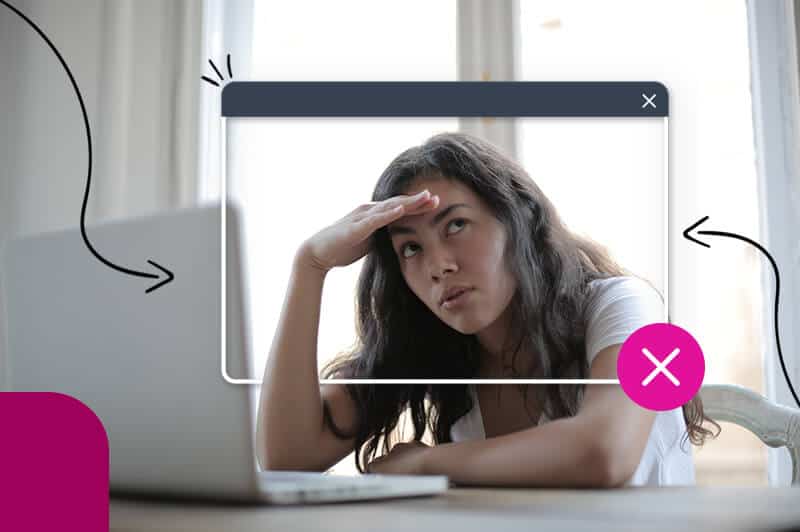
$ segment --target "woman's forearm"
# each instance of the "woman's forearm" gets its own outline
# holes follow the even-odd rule
[[[325,272],[307,262],[302,247],[295,256],[280,317],[270,351],[263,379],[257,419],[257,454],[262,467],[278,468],[288,465],[299,469],[315,460],[313,453],[323,429],[323,414],[317,367],[317,343],[321,301]]]
[[[493,438],[438,445],[430,449],[426,455],[424,469],[425,473],[446,475],[456,483],[468,485],[535,487],[608,487],[613,484],[608,472],[608,460],[600,446],[594,444],[595,439],[576,418],[563,418],[533,428]]]

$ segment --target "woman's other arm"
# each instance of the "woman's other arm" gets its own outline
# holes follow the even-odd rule
[[[323,471],[342,459],[353,447],[353,440],[337,438],[323,422],[323,400],[327,401],[334,421],[339,428],[350,430],[355,424],[355,408],[343,385],[327,385],[320,389],[317,370],[317,341],[322,291],[326,272],[311,264],[306,247],[301,247],[295,258],[284,303],[264,374],[257,420],[257,455],[262,469],[318,470]]]
[[[378,229],[406,215],[419,214],[437,207],[439,198],[426,191],[414,196],[396,196],[380,202],[363,204],[341,219],[308,239],[296,253],[280,318],[271,347],[262,385],[257,420],[256,454],[263,469],[325,470],[343,458],[353,447],[353,439],[339,439],[323,421],[323,400],[328,403],[333,423],[338,428],[350,434],[357,423],[356,407],[343,385],[325,385],[320,389],[317,371],[317,347],[322,289],[327,272],[336,267],[352,264],[368,252],[370,236]]]
[[[586,387],[581,408],[576,416],[552,421],[539,426],[495,438],[446,444],[419,451],[416,459],[423,463],[416,471],[429,474],[446,474],[456,483],[479,485],[508,486],[595,487],[613,487],[622,485],[632,476],[641,458],[656,414],[634,404],[617,384],[591,384]],[[590,375],[591,379],[617,379],[616,365],[620,344],[602,350],[592,363]],[[413,450],[401,447],[397,461],[392,461],[392,452],[374,467],[368,466],[369,471],[381,473],[402,473],[407,466],[412,472],[417,465],[411,464],[413,456],[410,452],[404,462],[402,454]]]

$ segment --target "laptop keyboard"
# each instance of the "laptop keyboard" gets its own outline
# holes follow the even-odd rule
[[[385,481],[385,477],[381,475],[355,475],[353,476],[314,472],[284,471],[264,471],[259,474],[262,482],[272,483],[275,482],[283,482],[302,483],[306,486],[310,483],[318,483],[328,485],[334,484],[349,485],[356,483],[363,484],[380,483]]]
[[[259,473],[260,488],[270,501],[276,503],[329,502],[372,499],[388,497],[398,497],[430,495],[447,491],[447,477],[428,477],[405,475],[382,475],[378,474],[356,475],[342,475],[314,472],[290,471],[265,471]]]

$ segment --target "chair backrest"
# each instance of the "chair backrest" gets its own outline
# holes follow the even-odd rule
[[[771,447],[786,447],[791,457],[793,470],[792,477],[792,485],[800,485],[800,409],[793,408],[777,404],[763,396],[741,386],[725,384],[703,385],[700,391],[705,414],[716,421],[730,422],[746,428],[767,445]]]

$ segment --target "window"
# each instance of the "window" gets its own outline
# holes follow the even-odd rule
[[[681,235],[684,229],[707,214],[709,228],[757,237],[759,233],[756,172],[753,140],[746,2],[715,1],[662,3],[621,0],[602,2],[573,0],[520,2],[520,60],[522,80],[658,80],[670,90],[670,320],[695,334],[706,355],[706,382],[731,382],[763,394],[760,267],[762,259],[754,248],[717,238],[710,250],[688,242]],[[725,424],[720,440],[709,443],[695,454],[698,483],[766,483],[766,451],[763,444],[747,432]],[[601,132],[578,140],[572,153],[550,154],[555,163],[574,164],[571,159],[601,150],[604,137]],[[536,168],[535,143],[522,143],[520,158]],[[567,213],[567,220],[580,229],[592,222],[581,218],[578,210]],[[623,176],[603,176],[614,189],[629,190],[629,185],[618,181]],[[548,182],[554,196],[569,195],[569,191]],[[522,136],[530,135],[523,123]],[[629,259],[620,257],[625,266]]]
[[[730,241],[714,241],[710,250],[683,240],[681,231],[705,215],[711,228],[757,237],[759,233],[756,173],[752,126],[746,3],[717,0],[673,2],[667,10],[662,3],[621,0],[602,2],[563,0],[518,3],[519,56],[508,60],[519,65],[517,79],[528,81],[560,80],[569,81],[661,80],[670,90],[669,153],[670,180],[669,281],[671,321],[691,331],[702,344],[707,359],[706,382],[732,382],[763,392],[760,272],[762,260],[757,251]],[[458,70],[456,1],[426,2],[417,0],[390,5],[371,2],[286,2],[254,0],[251,80],[456,80]],[[311,206],[304,201],[298,208],[330,209],[331,220],[346,213],[339,206],[367,201],[376,177],[400,147],[417,143],[438,130],[457,128],[454,122],[407,120],[387,128],[375,124],[381,140],[372,147],[373,135],[364,135],[364,122],[315,120],[311,136],[295,121],[243,122],[232,128],[229,157],[238,169],[229,171],[230,195],[243,204],[251,302],[251,324],[256,368],[263,368],[273,331],[259,323],[275,323],[276,312],[257,302],[258,298],[282,299],[289,263],[270,260],[273,253],[283,256],[299,243],[293,239],[263,241],[261,210],[298,194],[269,181],[263,169],[282,175],[316,174],[324,173],[323,157],[338,157],[358,146],[361,153],[347,169],[347,185],[337,174],[321,182],[330,201]],[[635,155],[647,141],[667,142],[660,128],[592,123],[570,149],[552,153],[542,149],[545,138],[534,121],[517,120],[517,156],[573,228],[608,246],[623,265],[663,286],[649,260],[630,245],[650,230],[633,224],[621,239],[617,230],[625,217],[616,213],[597,221],[577,199],[603,203],[627,193],[634,199],[654,192],[635,177],[654,161],[646,155],[620,159],[620,173],[592,174],[593,159],[611,156],[604,146],[626,146]],[[761,442],[726,425],[720,442],[712,442],[695,454],[699,483],[766,483],[766,452]],[[353,314],[337,305],[351,297],[360,262],[332,274],[326,283],[320,328],[319,361],[351,345]],[[567,165],[586,177],[587,192],[580,198],[564,184],[547,177]],[[329,150],[316,160],[288,147],[305,143]],[[301,215],[295,222],[309,237],[317,227],[303,227]],[[474,35],[460,35],[461,40],[479,38]]]

